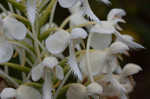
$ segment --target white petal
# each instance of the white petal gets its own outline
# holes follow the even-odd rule
[[[99,18],[94,14],[89,4],[88,0],[82,0],[83,2],[83,14],[92,20],[98,22],[100,22]]]
[[[74,83],[73,85],[72,83],[67,91],[67,95],[66,93],[67,99],[88,99],[88,97],[87,90],[85,86],[79,83]]]
[[[130,50],[129,49],[127,45],[121,42],[115,42],[110,46],[110,50],[112,54],[123,53],[126,51]]]
[[[76,28],[72,29],[71,33],[71,37],[72,39],[76,39],[80,38],[85,39],[87,37],[87,33],[84,29],[80,28]]]
[[[59,80],[63,80],[64,76],[63,68],[61,66],[57,65],[56,68],[56,76]]]
[[[112,3],[108,0],[100,0],[103,2],[108,5]]]
[[[123,36],[118,32],[116,30],[115,35],[117,36],[117,40],[122,42],[129,46],[129,48],[137,49],[141,48],[145,48],[143,46],[133,41],[132,40],[131,38]]]
[[[7,41],[4,41],[0,42],[0,63],[8,62],[11,58],[13,54],[13,48],[11,44],[10,45]]]
[[[111,34],[115,32],[116,31],[114,25],[113,27],[113,23],[108,21],[101,21],[101,23],[99,24],[94,25],[91,29],[90,32],[97,33],[107,34]]]
[[[43,65],[52,69],[54,69],[52,68],[58,64],[58,60],[54,57],[51,56],[49,57],[44,58],[44,59],[42,63]]]
[[[38,0],[27,0],[27,13],[29,21],[30,21],[33,25],[35,20],[36,14],[36,1]]]
[[[12,98],[16,97],[16,89],[10,88],[7,88],[3,89],[3,90],[0,95],[1,99],[5,99]]]
[[[59,4],[63,7],[65,8],[69,8],[75,5],[79,0],[58,0]]]
[[[34,67],[33,68],[31,72],[31,76],[33,81],[37,81],[41,78],[43,74],[43,70],[44,66],[41,64],[38,65]]]
[[[110,45],[112,41],[112,35],[110,34],[100,34],[94,33],[92,36],[90,44],[90,46],[94,48],[95,49],[104,50],[102,49],[108,48],[109,44]]]
[[[82,24],[84,24],[88,22],[81,14],[82,13],[75,13],[71,15],[70,20],[70,26],[76,26]]]
[[[89,56],[90,62],[91,66],[90,64],[92,70],[90,71],[92,71],[92,75],[95,76],[100,74],[103,73],[103,70],[106,65],[107,65],[106,61],[107,53],[104,51],[92,51],[94,52],[89,52]],[[79,60],[80,60],[79,63],[80,61],[79,67],[80,65],[81,71],[82,71],[84,75],[89,76],[88,74],[87,65],[87,61],[86,54],[82,55],[84,56],[81,56]]]
[[[23,85],[21,85],[17,90],[17,95],[16,99],[42,99],[41,94],[35,89],[34,88]]]
[[[61,30],[60,30],[55,33],[49,36],[46,40],[46,47],[50,53],[51,52],[53,54],[58,54],[64,51],[68,44],[68,41],[70,36],[68,32]]]
[[[25,37],[27,33],[27,30],[24,24],[15,19],[10,17],[6,17],[4,20],[4,33],[9,36],[10,35],[15,39],[19,40],[23,40]]]
[[[135,64],[131,63],[124,66],[126,67],[123,68],[122,75],[125,76],[129,76],[135,74],[136,74],[143,69],[139,66]]]
[[[103,91],[103,89],[101,85],[95,82],[92,83],[87,86],[88,94],[91,95],[100,95]]]
[[[107,20],[111,20],[119,18],[121,18],[126,15],[126,12],[122,9],[115,8],[111,10],[107,16]]]

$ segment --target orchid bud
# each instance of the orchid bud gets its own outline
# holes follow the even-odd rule
[[[87,90],[89,95],[98,95],[102,93],[103,91],[103,89],[101,85],[95,82],[92,83],[87,86]]]
[[[129,76],[135,74],[136,74],[143,69],[139,66],[135,64],[131,63],[128,64],[124,66],[126,67],[124,67],[122,72],[122,76]]]

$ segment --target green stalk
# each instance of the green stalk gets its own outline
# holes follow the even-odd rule
[[[25,13],[26,11],[26,6],[20,3],[15,1],[16,0],[7,0],[8,2],[12,4],[12,6],[18,9],[22,12]]]
[[[39,37],[40,42],[41,41],[45,39],[47,37],[53,32],[51,31],[55,31],[59,29],[57,28],[49,28],[49,29],[42,33],[41,34]]]
[[[43,12],[39,20],[40,26],[41,27],[46,23],[49,18],[49,16],[52,10],[54,3],[55,5],[56,0],[51,0],[51,1],[48,5],[48,6]]]
[[[29,66],[22,66],[18,64],[12,63],[7,63],[9,62],[5,63],[1,63],[0,66],[5,67],[3,66],[7,66],[14,69],[24,72],[29,73],[30,72],[30,68],[27,67]]]

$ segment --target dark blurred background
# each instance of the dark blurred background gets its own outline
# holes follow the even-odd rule
[[[106,19],[106,17],[111,8],[123,8],[127,13],[128,14],[124,17],[127,22],[126,24],[121,24],[124,30],[122,33],[129,34],[133,36],[136,40],[138,42],[145,46],[146,49],[142,50],[135,50],[130,52],[130,57],[125,58],[125,62],[127,63],[130,62],[135,63],[139,65],[143,68],[143,71],[138,74],[134,76],[135,82],[136,80],[136,85],[135,90],[131,93],[130,97],[132,97],[129,99],[150,99],[150,77],[150,0],[111,0],[112,4],[113,5],[107,6],[102,3],[99,3],[95,0],[89,0],[89,1],[94,12],[101,20]],[[65,9],[63,9],[58,6],[57,7],[56,17],[55,19],[56,23],[62,21],[62,19],[68,15],[70,13]],[[5,4],[5,0],[0,0],[0,4],[1,3]]]

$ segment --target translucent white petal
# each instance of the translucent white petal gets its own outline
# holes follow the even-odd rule
[[[114,27],[112,22],[106,21],[101,21],[101,23],[99,24],[94,25],[91,29],[90,32],[100,33],[107,34],[111,34],[115,32],[116,31],[115,27]]]
[[[43,75],[43,70],[44,66],[41,64],[38,65],[34,67],[33,68],[31,72],[31,76],[33,81],[38,81]]]
[[[61,30],[60,30],[55,33],[49,36],[46,40],[46,47],[50,53],[51,52],[53,54],[58,54],[64,51],[68,44],[68,41],[70,36],[68,32]]]
[[[36,1],[38,0],[27,0],[27,5],[26,3],[27,9],[27,15],[29,20],[33,25],[35,20],[36,14]]]
[[[110,50],[111,52],[109,53],[115,54],[120,53],[124,53],[124,52],[129,50],[128,46],[125,44],[121,42],[115,42],[110,46]]]
[[[84,24],[88,22],[81,14],[82,13],[75,13],[71,15],[70,20],[70,26],[76,26],[82,24]]]
[[[58,60],[54,57],[51,56],[49,57],[44,58],[43,62],[42,63],[43,65],[49,68],[54,69],[52,68],[58,64]]]
[[[104,67],[108,66],[107,65],[106,61],[107,59],[107,53],[104,51],[92,51],[94,52],[89,52],[89,58],[90,62],[91,66],[90,64],[91,67],[92,75],[95,76],[100,74],[103,73]],[[79,63],[80,68],[84,75],[88,76],[87,63],[87,59],[85,54],[82,55],[84,56],[81,56],[79,60],[80,64]]]
[[[16,90],[17,89],[10,88],[7,88],[3,89],[3,90],[0,95],[1,99],[7,99],[16,97],[16,93],[17,95]]]
[[[103,89],[101,85],[95,82],[92,83],[87,86],[87,90],[89,95],[100,95],[103,91]]]
[[[13,48],[11,44],[10,45],[7,41],[4,41],[0,42],[0,63],[8,62],[11,58],[13,54]]]
[[[119,18],[121,18],[126,15],[126,12],[122,9],[115,8],[111,10],[107,16],[107,20],[113,20]]]
[[[27,33],[27,29],[24,24],[15,19],[10,17],[6,17],[4,20],[4,33],[9,36],[10,35],[15,39],[19,40],[23,40],[25,37]]]
[[[74,39],[79,39],[80,38],[85,39],[87,37],[87,33],[84,29],[80,28],[74,28],[73,30],[72,28],[71,34],[71,38]]]
[[[131,63],[128,64],[124,66],[126,67],[123,68],[122,75],[125,76],[129,76],[135,74],[136,74],[143,69],[139,66],[135,64]]]
[[[39,91],[31,87],[23,85],[21,85],[17,90],[17,95],[16,99],[42,99],[41,94],[38,92]]]
[[[65,8],[69,8],[75,5],[79,0],[58,0],[58,1],[60,5],[61,6]]]
[[[95,49],[104,50],[102,49],[108,48],[109,44],[110,45],[112,41],[112,35],[110,34],[100,34],[94,33],[91,39],[90,46],[94,48]]]
[[[56,68],[56,76],[59,80],[63,80],[64,76],[63,68],[61,66],[57,65]]]

